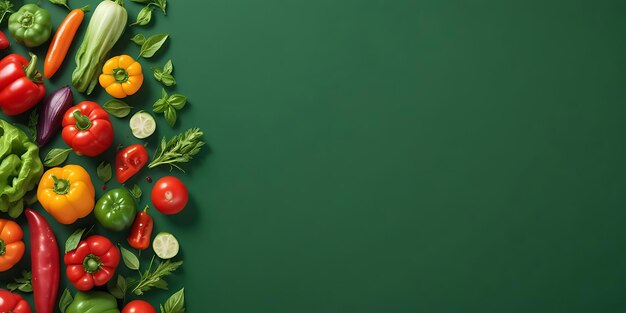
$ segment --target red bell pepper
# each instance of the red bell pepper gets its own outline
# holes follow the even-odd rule
[[[129,235],[127,241],[131,247],[139,250],[143,250],[147,249],[150,245],[151,240],[151,236],[153,229],[153,220],[151,216],[147,213],[148,205],[146,205],[143,211],[137,214],[133,224]]]
[[[4,33],[0,31],[0,50],[4,50],[10,47],[10,42]]]
[[[41,313],[53,313],[55,306],[59,283],[59,252],[56,239],[52,230],[48,223],[42,215],[30,209],[26,209],[25,214],[30,230],[31,249],[32,277],[32,283],[36,312]]]
[[[110,147],[113,141],[114,135],[113,127],[110,121],[108,113],[100,107],[97,103],[89,101],[84,101],[72,107],[65,113],[62,124],[63,125],[62,136],[65,142],[79,155],[96,156],[100,154]]]
[[[0,107],[5,114],[11,116],[20,114],[34,107],[45,95],[46,89],[43,83],[42,74],[36,70],[37,59],[36,55],[30,53],[31,57],[30,62],[25,58],[17,54],[11,54],[0,60]]]
[[[0,289],[0,312],[23,313],[31,313],[32,311],[30,306],[28,302],[22,298],[18,293],[12,293],[8,290]]]
[[[77,289],[83,291],[91,290],[95,286],[101,286],[106,284],[114,275],[120,260],[120,252],[110,240],[105,237],[98,235],[93,235],[81,241],[76,249],[65,254],[64,261],[67,266],[66,271],[67,276],[71,284]]]
[[[116,156],[116,176],[117,180],[121,183],[125,182],[140,171],[148,162],[148,153],[144,146],[140,144],[134,144],[123,149],[118,152]]]

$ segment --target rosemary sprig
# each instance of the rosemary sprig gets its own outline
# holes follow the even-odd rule
[[[153,265],[154,257],[153,257],[147,270],[142,274],[140,271],[140,279],[135,283],[133,283],[133,287],[130,293],[137,295],[143,295],[144,292],[148,291],[152,288],[156,288],[160,289],[167,290],[167,282],[162,278],[169,275],[184,263],[182,261],[172,262],[168,260],[160,262],[154,269],[152,269]]]
[[[180,166],[179,164],[189,162],[194,156],[200,152],[202,146],[206,144],[201,139],[203,132],[198,128],[192,128],[172,138],[168,142],[164,137],[161,141],[155,152],[155,156],[148,166],[150,169],[160,165],[169,165],[178,169],[185,172]]]

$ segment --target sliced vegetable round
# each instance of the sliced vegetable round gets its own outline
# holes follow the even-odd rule
[[[156,129],[156,121],[152,115],[144,111],[139,111],[132,116],[129,123],[132,133],[135,137],[139,139],[143,139],[148,137],[154,133]]]
[[[179,244],[176,238],[171,234],[166,232],[162,232],[157,234],[153,241],[153,249],[155,253],[159,258],[164,259],[170,259],[174,257],[178,254],[179,250]]]

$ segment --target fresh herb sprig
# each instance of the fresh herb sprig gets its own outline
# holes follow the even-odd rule
[[[7,0],[0,0],[0,24],[1,24],[7,13],[13,13],[12,9],[13,5],[13,4],[11,1]]]
[[[162,165],[169,165],[170,167],[174,167],[184,172],[184,171],[179,164],[189,162],[196,155],[200,152],[202,146],[206,144],[201,139],[204,133],[198,128],[191,128],[184,132],[175,136],[168,141],[164,137],[161,141],[155,152],[155,156],[148,166],[150,168]]]
[[[22,270],[22,277],[17,278],[13,278],[15,282],[7,284],[7,289],[13,292],[13,291],[18,290],[22,292],[26,292],[27,293],[32,292],[32,273],[29,271],[24,270],[23,272]]]
[[[131,0],[131,1],[136,3],[147,4],[147,6],[154,6],[160,9],[163,13],[164,15],[168,14],[166,12],[167,4],[167,0]]]
[[[173,64],[171,59],[167,61],[168,62],[164,65],[163,69],[158,68],[154,68],[152,69],[154,78],[161,83],[166,86],[172,86],[176,84],[176,80],[172,74],[173,70]]]
[[[162,278],[171,274],[183,264],[183,261],[179,261],[173,262],[169,260],[163,261],[157,264],[153,270],[154,260],[154,255],[147,270],[143,273],[140,272],[140,279],[136,282],[132,283],[133,287],[130,292],[136,295],[142,295],[153,288],[159,288],[157,289],[167,290],[168,283]]]
[[[187,97],[183,95],[179,94],[168,95],[164,88],[162,90],[161,98],[156,101],[153,106],[153,111],[156,113],[163,113],[166,120],[169,126],[172,127],[175,125],[177,118],[177,111],[183,109],[187,102]]]
[[[184,287],[171,296],[166,300],[165,304],[160,305],[160,309],[161,313],[185,313],[184,294]]]

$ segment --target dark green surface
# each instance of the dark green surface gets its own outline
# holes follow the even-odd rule
[[[167,18],[155,11],[156,23],[146,33],[169,31],[173,38],[165,51],[143,66],[161,65],[172,56],[180,90],[192,99],[175,130],[201,125],[212,150],[190,165],[184,179],[190,185],[191,205],[183,214],[170,219],[157,214],[156,228],[173,232],[182,242],[183,271],[171,279],[173,290],[185,285],[189,312],[614,312],[623,307],[626,270],[625,228],[626,118],[625,94],[626,68],[626,4],[622,1],[467,1],[433,0],[422,1],[326,0],[304,2],[216,0],[187,2],[171,1]],[[148,108],[160,92],[150,77],[142,94],[128,101],[137,107]],[[155,292],[149,297],[154,304],[163,300],[168,292]],[[67,65],[54,85],[65,83],[70,73]],[[160,117],[158,136],[172,133]],[[71,160],[88,164],[94,173],[96,162],[72,156]],[[119,130],[116,143],[135,142]],[[118,48],[136,56],[137,47],[122,44]],[[54,24],[58,25],[63,9],[53,8]],[[54,225],[62,239],[72,228]],[[141,7],[128,3],[132,13]],[[149,172],[155,178],[166,172]]]

